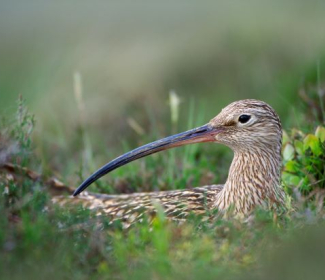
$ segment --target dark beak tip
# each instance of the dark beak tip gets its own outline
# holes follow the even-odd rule
[[[77,188],[73,193],[72,196],[75,197],[79,194],[79,192]]]

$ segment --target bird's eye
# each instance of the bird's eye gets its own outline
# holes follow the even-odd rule
[[[250,120],[251,116],[249,115],[242,114],[244,115],[240,115],[238,120],[239,122],[244,124],[245,123],[246,123]]]

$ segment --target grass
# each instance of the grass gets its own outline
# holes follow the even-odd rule
[[[304,116],[305,120],[301,127],[288,130],[284,139],[283,182],[285,189],[292,198],[287,213],[278,216],[273,212],[257,209],[252,219],[245,224],[236,220],[218,220],[207,222],[196,216],[191,217],[184,225],[167,221],[163,214],[158,215],[150,226],[147,222],[135,225],[128,230],[123,230],[119,221],[110,226],[108,217],[97,217],[89,210],[80,208],[66,209],[51,205],[49,188],[41,180],[33,181],[26,178],[25,173],[14,175],[0,172],[0,275],[2,279],[196,279],[307,279],[320,279],[325,272],[323,266],[325,248],[323,238],[325,231],[324,215],[325,141],[325,130],[322,118],[324,96],[316,93],[321,91],[321,79],[318,71],[316,88],[308,83],[303,89],[305,94],[297,110],[300,116]],[[152,156],[122,168],[92,187],[93,191],[115,193],[192,187],[204,184],[221,182],[225,180],[230,154],[224,149],[215,150],[209,145],[195,145]],[[35,121],[20,97],[15,121],[4,120],[1,129],[0,164],[9,161],[41,172],[44,166],[36,155],[32,134],[35,126]],[[59,170],[66,169],[65,176],[74,175],[81,182],[89,165],[100,166],[99,160],[93,156],[92,146],[87,139],[87,126],[82,122],[80,133],[83,144],[79,145],[78,152],[87,155],[81,166],[76,159],[65,161],[64,151],[60,151],[54,162],[58,161]],[[204,116],[195,113],[194,98],[188,114],[198,118],[188,120],[188,128],[202,123]],[[140,144],[153,140],[159,135],[139,136]],[[173,111],[173,126],[175,130],[179,125],[175,107]],[[126,152],[130,147],[126,141],[123,148]],[[150,121],[155,122],[155,116],[148,114]],[[217,166],[224,166],[223,170],[216,170]],[[50,155],[46,154],[40,157],[48,159]],[[45,175],[50,172],[45,168]]]

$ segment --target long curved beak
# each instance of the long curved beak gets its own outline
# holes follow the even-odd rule
[[[215,136],[220,130],[220,129],[212,127],[209,123],[200,127],[181,133],[164,138],[148,144],[142,146],[124,154],[113,160],[102,167],[85,180],[75,191],[72,196],[77,196],[91,184],[106,174],[126,164],[135,160],[149,155],[160,151],[172,148],[189,144],[204,142],[215,142]]]

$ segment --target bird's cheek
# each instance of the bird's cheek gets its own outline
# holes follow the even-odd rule
[[[218,134],[214,136],[216,142],[220,143],[220,141],[222,138],[223,137],[219,134],[221,133]]]
[[[226,134],[224,133],[217,133],[219,134],[215,135],[215,142],[222,144],[228,144],[229,140],[228,142],[228,138]]]

